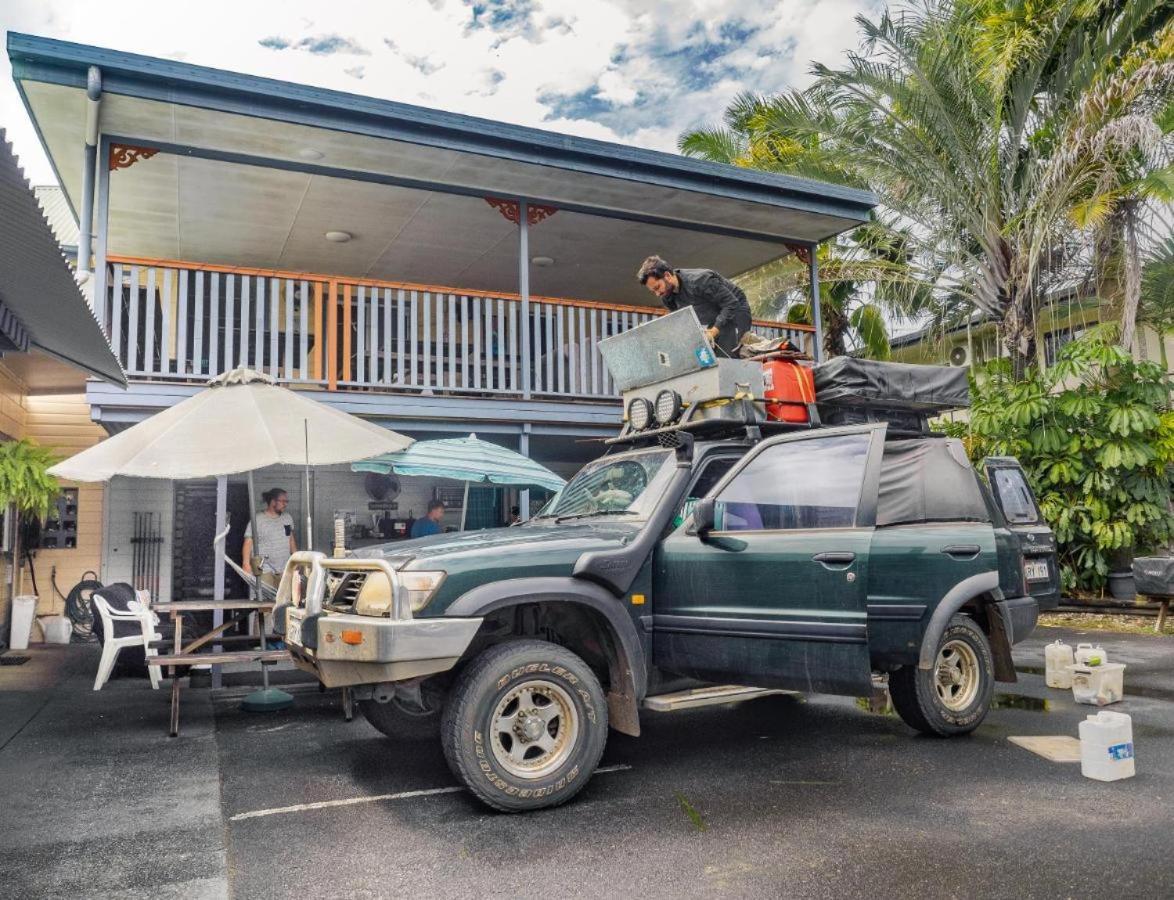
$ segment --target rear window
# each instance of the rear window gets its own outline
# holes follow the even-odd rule
[[[1034,524],[1041,521],[1041,517],[1023,473],[1020,469],[996,467],[990,470],[992,486],[1005,517],[1010,524]]]

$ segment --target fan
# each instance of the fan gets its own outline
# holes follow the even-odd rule
[[[967,347],[962,345],[958,345],[951,349],[949,356],[949,361],[952,366],[957,367],[969,366],[970,362],[969,353]]]
[[[367,494],[371,499],[376,501],[393,500],[400,494],[401,488],[399,480],[395,475],[369,472],[364,477],[364,487]]]

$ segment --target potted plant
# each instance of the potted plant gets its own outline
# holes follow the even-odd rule
[[[13,549],[14,566],[19,570],[22,554],[28,551],[20,546],[21,524],[26,521],[36,521],[45,518],[52,509],[60,493],[59,481],[46,471],[55,461],[48,450],[22,438],[22,440],[0,442],[0,506],[15,516],[12,532],[14,536]],[[20,590],[14,579],[14,593]]]

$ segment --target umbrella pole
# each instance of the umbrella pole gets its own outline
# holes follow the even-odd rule
[[[291,705],[293,701],[292,695],[278,689],[270,688],[267,663],[261,662],[263,688],[246,696],[242,702],[242,709],[251,712],[262,712],[283,709]],[[254,479],[254,472],[250,470],[247,476],[253,551],[249,564],[252,571],[252,559],[258,559],[259,537],[257,526],[256,501]],[[266,651],[265,632],[265,612],[257,609],[261,650]],[[260,570],[253,570],[253,595],[256,602],[261,602],[260,579],[262,574]]]
[[[303,496],[305,528],[302,549],[307,550],[312,550],[312,509],[310,497],[310,471],[309,452],[308,419],[304,419],[305,437],[305,464],[303,476]]]
[[[464,486],[464,493],[462,506],[461,523],[461,532],[465,531],[467,516],[469,493],[469,481],[465,481]]]

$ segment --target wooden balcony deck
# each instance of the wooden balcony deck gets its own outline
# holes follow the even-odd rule
[[[323,387],[332,391],[367,390],[578,400],[614,400],[618,394],[597,349],[598,341],[651,320],[662,311],[583,300],[531,296],[526,316],[520,295],[297,272],[110,256],[105,316],[115,352],[132,380],[198,382],[242,364],[266,372],[282,383]],[[805,346],[810,343],[810,327],[756,320],[757,332],[788,337]]]

